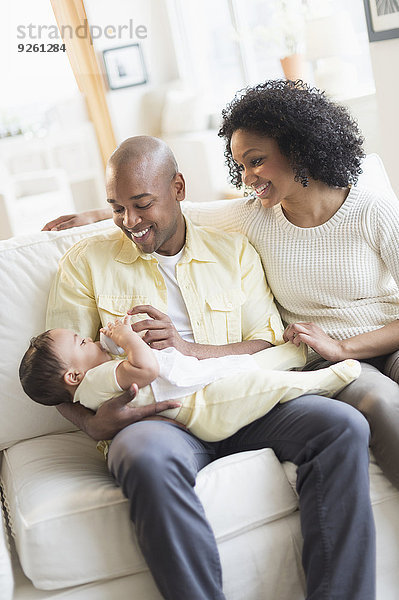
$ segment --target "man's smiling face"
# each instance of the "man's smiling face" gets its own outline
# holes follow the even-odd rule
[[[151,156],[132,160],[120,165],[109,164],[106,173],[107,200],[112,207],[114,222],[125,234],[130,239],[145,253],[157,252],[161,254],[172,255],[180,251],[185,242],[185,223],[180,208],[180,201],[184,199],[184,180],[182,175],[163,165],[157,165]]]

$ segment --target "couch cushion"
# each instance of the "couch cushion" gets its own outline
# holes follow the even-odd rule
[[[0,501],[0,600],[11,600],[13,595],[13,578],[10,555],[6,533],[3,510]]]
[[[370,463],[369,467],[370,483],[370,492],[371,502],[374,507],[387,501],[399,501],[399,490],[392,485],[387,479],[376,461],[373,454],[370,451]],[[286,477],[296,495],[296,466],[290,462],[284,462],[282,465]]]
[[[0,242],[0,302],[3,317],[0,321],[0,400],[1,411],[0,430],[0,450],[19,440],[58,431],[69,431],[74,427],[61,416],[54,407],[44,407],[33,402],[25,395],[19,382],[18,373],[19,363],[29,343],[30,338],[44,330],[47,298],[52,279],[55,274],[59,260],[68,248],[83,237],[94,234],[114,226],[110,221],[60,232],[40,232],[33,235],[14,238]]]
[[[137,544],[134,529],[129,520],[127,501],[108,472],[106,465],[94,442],[81,432],[45,436],[18,443],[4,452],[2,479],[10,510],[11,523],[17,549],[24,571],[37,587],[43,589],[55,589],[141,571],[147,568]],[[230,456],[212,463],[198,474],[197,489],[218,542],[226,540],[294,512],[297,508],[297,500],[273,451],[268,449]]]
[[[396,198],[396,195],[392,187],[387,173],[380,157],[376,153],[371,153],[365,157],[362,163],[362,173],[359,178],[358,185],[374,189],[377,193],[385,192]]]

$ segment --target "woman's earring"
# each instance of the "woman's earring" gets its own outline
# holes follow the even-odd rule
[[[309,181],[308,177],[305,173],[304,171],[301,173],[297,173],[294,178],[294,179],[296,182],[300,182],[303,187],[308,187],[309,183]]]
[[[299,180],[300,178],[300,182],[303,187],[308,187],[309,181],[307,176],[305,175],[300,175]]]

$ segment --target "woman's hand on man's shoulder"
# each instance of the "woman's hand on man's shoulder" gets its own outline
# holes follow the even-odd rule
[[[107,219],[112,217],[112,210],[108,208],[104,208],[102,209],[94,209],[78,213],[63,215],[45,224],[41,231],[58,231],[75,227],[78,227]]]

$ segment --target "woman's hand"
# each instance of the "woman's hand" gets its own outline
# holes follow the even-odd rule
[[[150,305],[138,305],[128,311],[129,316],[143,313],[148,315],[150,318],[136,322],[132,326],[133,331],[139,334],[145,332],[142,338],[151,348],[159,350],[170,347],[174,347],[183,354],[188,354],[189,343],[183,340],[177,331],[169,316],[156,309]]]
[[[337,362],[344,359],[341,341],[335,340],[329,336],[318,326],[313,323],[301,323],[303,322],[290,325],[284,330],[283,338],[286,342],[290,341],[298,347],[302,341],[305,343],[326,360]]]
[[[89,224],[112,217],[112,212],[107,208],[103,209],[96,209],[74,214],[63,215],[47,223],[42,229],[42,231],[58,231],[74,227],[78,227]]]

